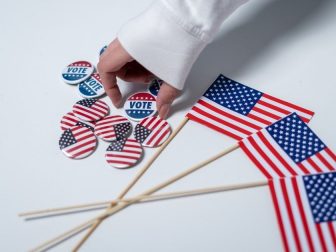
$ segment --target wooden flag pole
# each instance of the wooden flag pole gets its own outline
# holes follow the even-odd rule
[[[238,142],[232,146],[224,150],[212,157],[206,160],[195,165],[183,172],[148,190],[138,196],[145,195],[150,195],[163,188],[171,184],[205,166],[210,163],[231,152],[239,147]],[[45,247],[57,241],[66,239],[72,235],[79,232],[81,230],[86,229],[89,225],[90,227],[94,221],[95,223],[100,219],[104,219],[115,212],[119,211],[124,208],[138,201],[136,199],[126,203],[122,203],[114,208],[109,208],[102,214],[93,219],[81,224],[78,226],[60,235],[53,239],[46,242],[39,246],[32,251],[40,251],[40,249]]]
[[[232,146],[228,148],[216,155],[194,166],[164,182],[148,190],[139,196],[146,195],[150,195],[163,188],[173,183],[194,172],[212,162],[225,155],[238,148],[239,147],[238,143],[237,143]],[[97,218],[97,220],[93,225],[88,232],[82,239],[75,247],[72,251],[78,251],[81,246],[93,232],[98,225],[106,218],[111,215],[132,204],[138,201],[136,199],[135,201],[131,201],[126,203],[122,203],[118,205],[114,208],[113,207],[109,207],[104,214]]]
[[[144,202],[148,202],[176,198],[201,195],[209,193],[213,193],[227,191],[250,188],[267,185],[267,181],[254,182],[241,184],[228,185],[213,187],[198,189],[166,193],[151,195],[143,195],[136,197],[126,198],[116,201],[116,203],[127,202],[138,200],[139,201],[135,203]],[[111,201],[110,199],[109,201],[105,201],[85,204],[75,205],[66,207],[41,210],[26,212],[19,214],[20,217],[35,218],[47,217],[48,215],[55,214],[67,214],[72,213],[75,211],[94,210],[99,207],[104,207],[110,205]]]
[[[180,124],[175,130],[172,134],[167,140],[157,151],[147,163],[138,173],[135,177],[126,187],[119,195],[116,200],[121,200],[130,190],[138,181],[145,173],[166,147],[175,137],[186,124],[189,120],[189,118],[185,117]],[[84,243],[96,229],[101,223],[104,219],[98,219],[86,234],[79,242],[76,246],[74,250],[75,251],[77,251]],[[110,207],[114,207],[116,204],[113,200],[110,205]]]

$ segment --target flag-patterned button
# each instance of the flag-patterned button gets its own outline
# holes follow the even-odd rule
[[[154,79],[150,84],[148,87],[148,90],[152,95],[157,96],[161,86],[163,82],[162,80],[158,79]]]
[[[131,134],[132,126],[129,120],[122,116],[116,115],[114,116],[108,116],[97,122],[95,126],[94,133],[100,138],[106,141],[111,141],[127,137]]]
[[[67,83],[68,84],[77,84],[89,78],[94,71],[94,67],[90,62],[86,61],[78,61],[70,64],[66,67],[63,69],[62,74],[63,81]]]
[[[63,116],[60,122],[60,126],[62,130],[63,131],[69,128],[74,126],[79,125],[89,128],[92,132],[94,130],[95,122],[83,122],[78,118],[75,116],[73,112],[69,112]]]
[[[62,151],[67,157],[75,159],[80,159],[86,157],[92,153],[96,149],[97,142],[96,138],[92,131],[86,127],[78,125],[65,130],[62,134],[59,140],[59,146]]]
[[[171,132],[171,129],[167,121],[163,120],[158,117],[152,117],[144,119],[136,125],[134,135],[136,140],[144,146],[149,147],[156,147],[160,145],[165,142],[168,138]]]
[[[84,121],[96,121],[102,118],[108,114],[109,110],[109,108],[107,104],[101,100],[95,99],[85,99],[78,101],[73,107],[73,112],[75,116]]]
[[[140,92],[133,95],[129,97],[125,103],[124,108],[127,115],[130,119],[135,121],[139,121],[145,118],[152,116],[156,113],[156,99],[152,94],[144,92]]]
[[[121,138],[121,139],[113,141],[109,146],[106,151],[105,157],[108,164],[116,168],[128,168],[135,165],[140,159],[142,155],[142,148],[140,144],[133,138]]]
[[[98,73],[94,73],[93,75],[78,85],[78,89],[81,96],[85,98],[96,98],[105,94],[105,91],[99,74]]]

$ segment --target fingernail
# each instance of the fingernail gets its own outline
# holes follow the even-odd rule
[[[120,99],[114,102],[113,103],[116,108],[120,108],[122,104],[122,99]]]
[[[164,104],[164,106],[163,104],[159,110],[159,114],[160,118],[165,119],[168,115],[170,108],[170,104]]]

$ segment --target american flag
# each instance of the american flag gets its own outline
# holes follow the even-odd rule
[[[144,119],[136,125],[134,135],[136,140],[144,146],[149,147],[156,147],[162,144],[169,136],[171,132],[171,129],[169,125],[165,120],[161,119],[158,117],[150,117]]]
[[[79,125],[86,127],[93,131],[94,130],[95,122],[85,122],[85,123],[80,120],[80,119],[75,116],[73,112],[69,112],[63,116],[61,120],[60,124],[62,131],[63,131],[69,128],[74,126]]]
[[[62,134],[59,142],[59,146],[63,153],[70,158],[79,159],[83,158],[91,154],[95,150],[97,143],[96,137],[91,130],[86,127],[80,126],[75,126],[65,130]]]
[[[122,116],[117,115],[115,116],[108,116],[97,122],[94,129],[94,133],[99,137],[106,141],[111,141],[127,137],[131,132],[132,128],[131,124],[128,119]]]
[[[104,102],[100,100],[96,99],[85,99],[78,101],[73,107],[73,111],[72,111],[75,115],[77,117],[85,121],[96,121],[102,118],[108,114],[109,110],[109,109],[108,105]]]
[[[107,149],[105,154],[106,160],[111,166],[118,168],[126,168],[130,167],[134,165],[138,162],[142,155],[142,148],[140,144],[135,139],[131,138],[121,138],[123,139],[116,140],[112,142],[111,143]]]
[[[304,251],[317,252],[321,251],[328,252],[336,251],[336,172],[329,172],[310,175],[284,178],[270,180],[269,184],[284,246],[285,251]]]
[[[239,142],[240,146],[247,155],[263,173],[268,178],[295,176],[315,173],[332,171],[336,170],[336,156],[318,137],[300,118],[295,112]]]
[[[239,140],[244,138],[272,123],[295,111],[305,122],[309,122],[314,113],[311,111],[288,102],[277,98],[254,89],[232,80],[220,74],[217,78],[187,115],[188,118],[209,127],[233,138]]]

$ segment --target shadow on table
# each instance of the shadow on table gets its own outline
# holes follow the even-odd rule
[[[175,103],[172,109],[172,113],[192,106],[196,101],[204,92],[210,84],[209,79],[214,80],[220,72],[225,75],[238,77],[241,74],[258,59],[259,55],[265,52],[280,39],[291,36],[304,27],[312,18],[322,14],[324,10],[332,0],[324,0],[320,1],[312,0],[279,0],[277,1],[271,1],[241,25],[223,34],[205,49],[195,63],[187,80],[186,87],[184,91],[185,96]],[[246,4],[253,4],[253,0]]]

